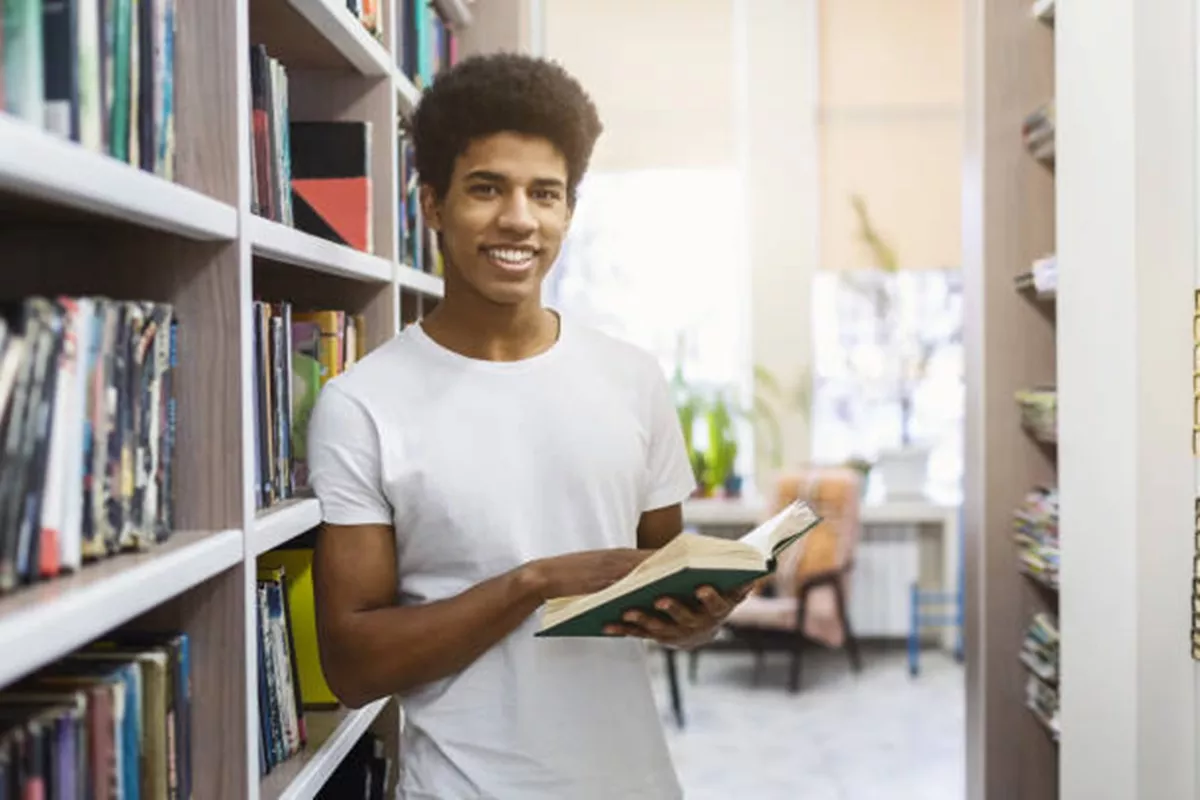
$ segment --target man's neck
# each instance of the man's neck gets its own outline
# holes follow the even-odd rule
[[[520,305],[506,306],[468,295],[448,292],[437,308],[424,317],[421,324],[426,334],[441,346],[470,358],[492,361],[516,361],[535,356],[552,346],[559,336],[559,321],[557,315],[543,307],[539,298]]]

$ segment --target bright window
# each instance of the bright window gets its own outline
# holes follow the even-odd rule
[[[875,460],[882,451],[912,443],[930,446],[928,492],[938,499],[954,501],[961,497],[963,422],[965,392],[962,338],[962,280],[958,269],[920,269],[888,273],[876,270],[819,271],[813,280],[814,366],[813,458],[820,463],[840,462],[855,456]]]
[[[658,169],[590,174],[583,183],[569,238],[546,286],[546,302],[613,335],[643,347],[656,356],[668,376],[680,365],[689,384],[709,390],[729,387],[745,402],[751,385],[749,326],[749,272],[741,172],[733,169]],[[747,425],[739,438],[739,470],[744,476],[753,461]]]

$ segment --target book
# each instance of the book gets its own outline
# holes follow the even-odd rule
[[[286,126],[290,144],[290,187],[294,226],[301,231],[368,253],[373,252],[372,162],[372,124],[364,121],[296,121]]]
[[[536,635],[543,637],[586,636],[606,636],[603,630],[606,625],[619,622],[623,613],[635,609],[654,614],[653,603],[664,596],[693,604],[697,589],[707,585],[725,593],[773,573],[781,553],[822,521],[806,502],[797,500],[739,539],[733,540],[686,532],[680,534],[649,557],[623,578],[596,593],[552,599],[545,604],[541,625]]]

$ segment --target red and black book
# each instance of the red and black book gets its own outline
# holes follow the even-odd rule
[[[372,252],[372,188],[370,176],[371,123],[360,121],[290,122],[291,185],[295,228],[311,234],[368,253]]]

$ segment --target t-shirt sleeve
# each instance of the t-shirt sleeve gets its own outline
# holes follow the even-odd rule
[[[321,505],[323,521],[339,525],[393,524],[392,510],[383,492],[379,439],[376,427],[364,406],[331,383],[319,393],[310,418],[307,435],[306,452],[310,483]]]
[[[677,411],[672,400],[667,382],[658,365],[654,363],[649,383],[651,402],[647,481],[643,494],[643,512],[672,505],[681,502],[690,496],[696,488],[695,476],[689,460]]]

